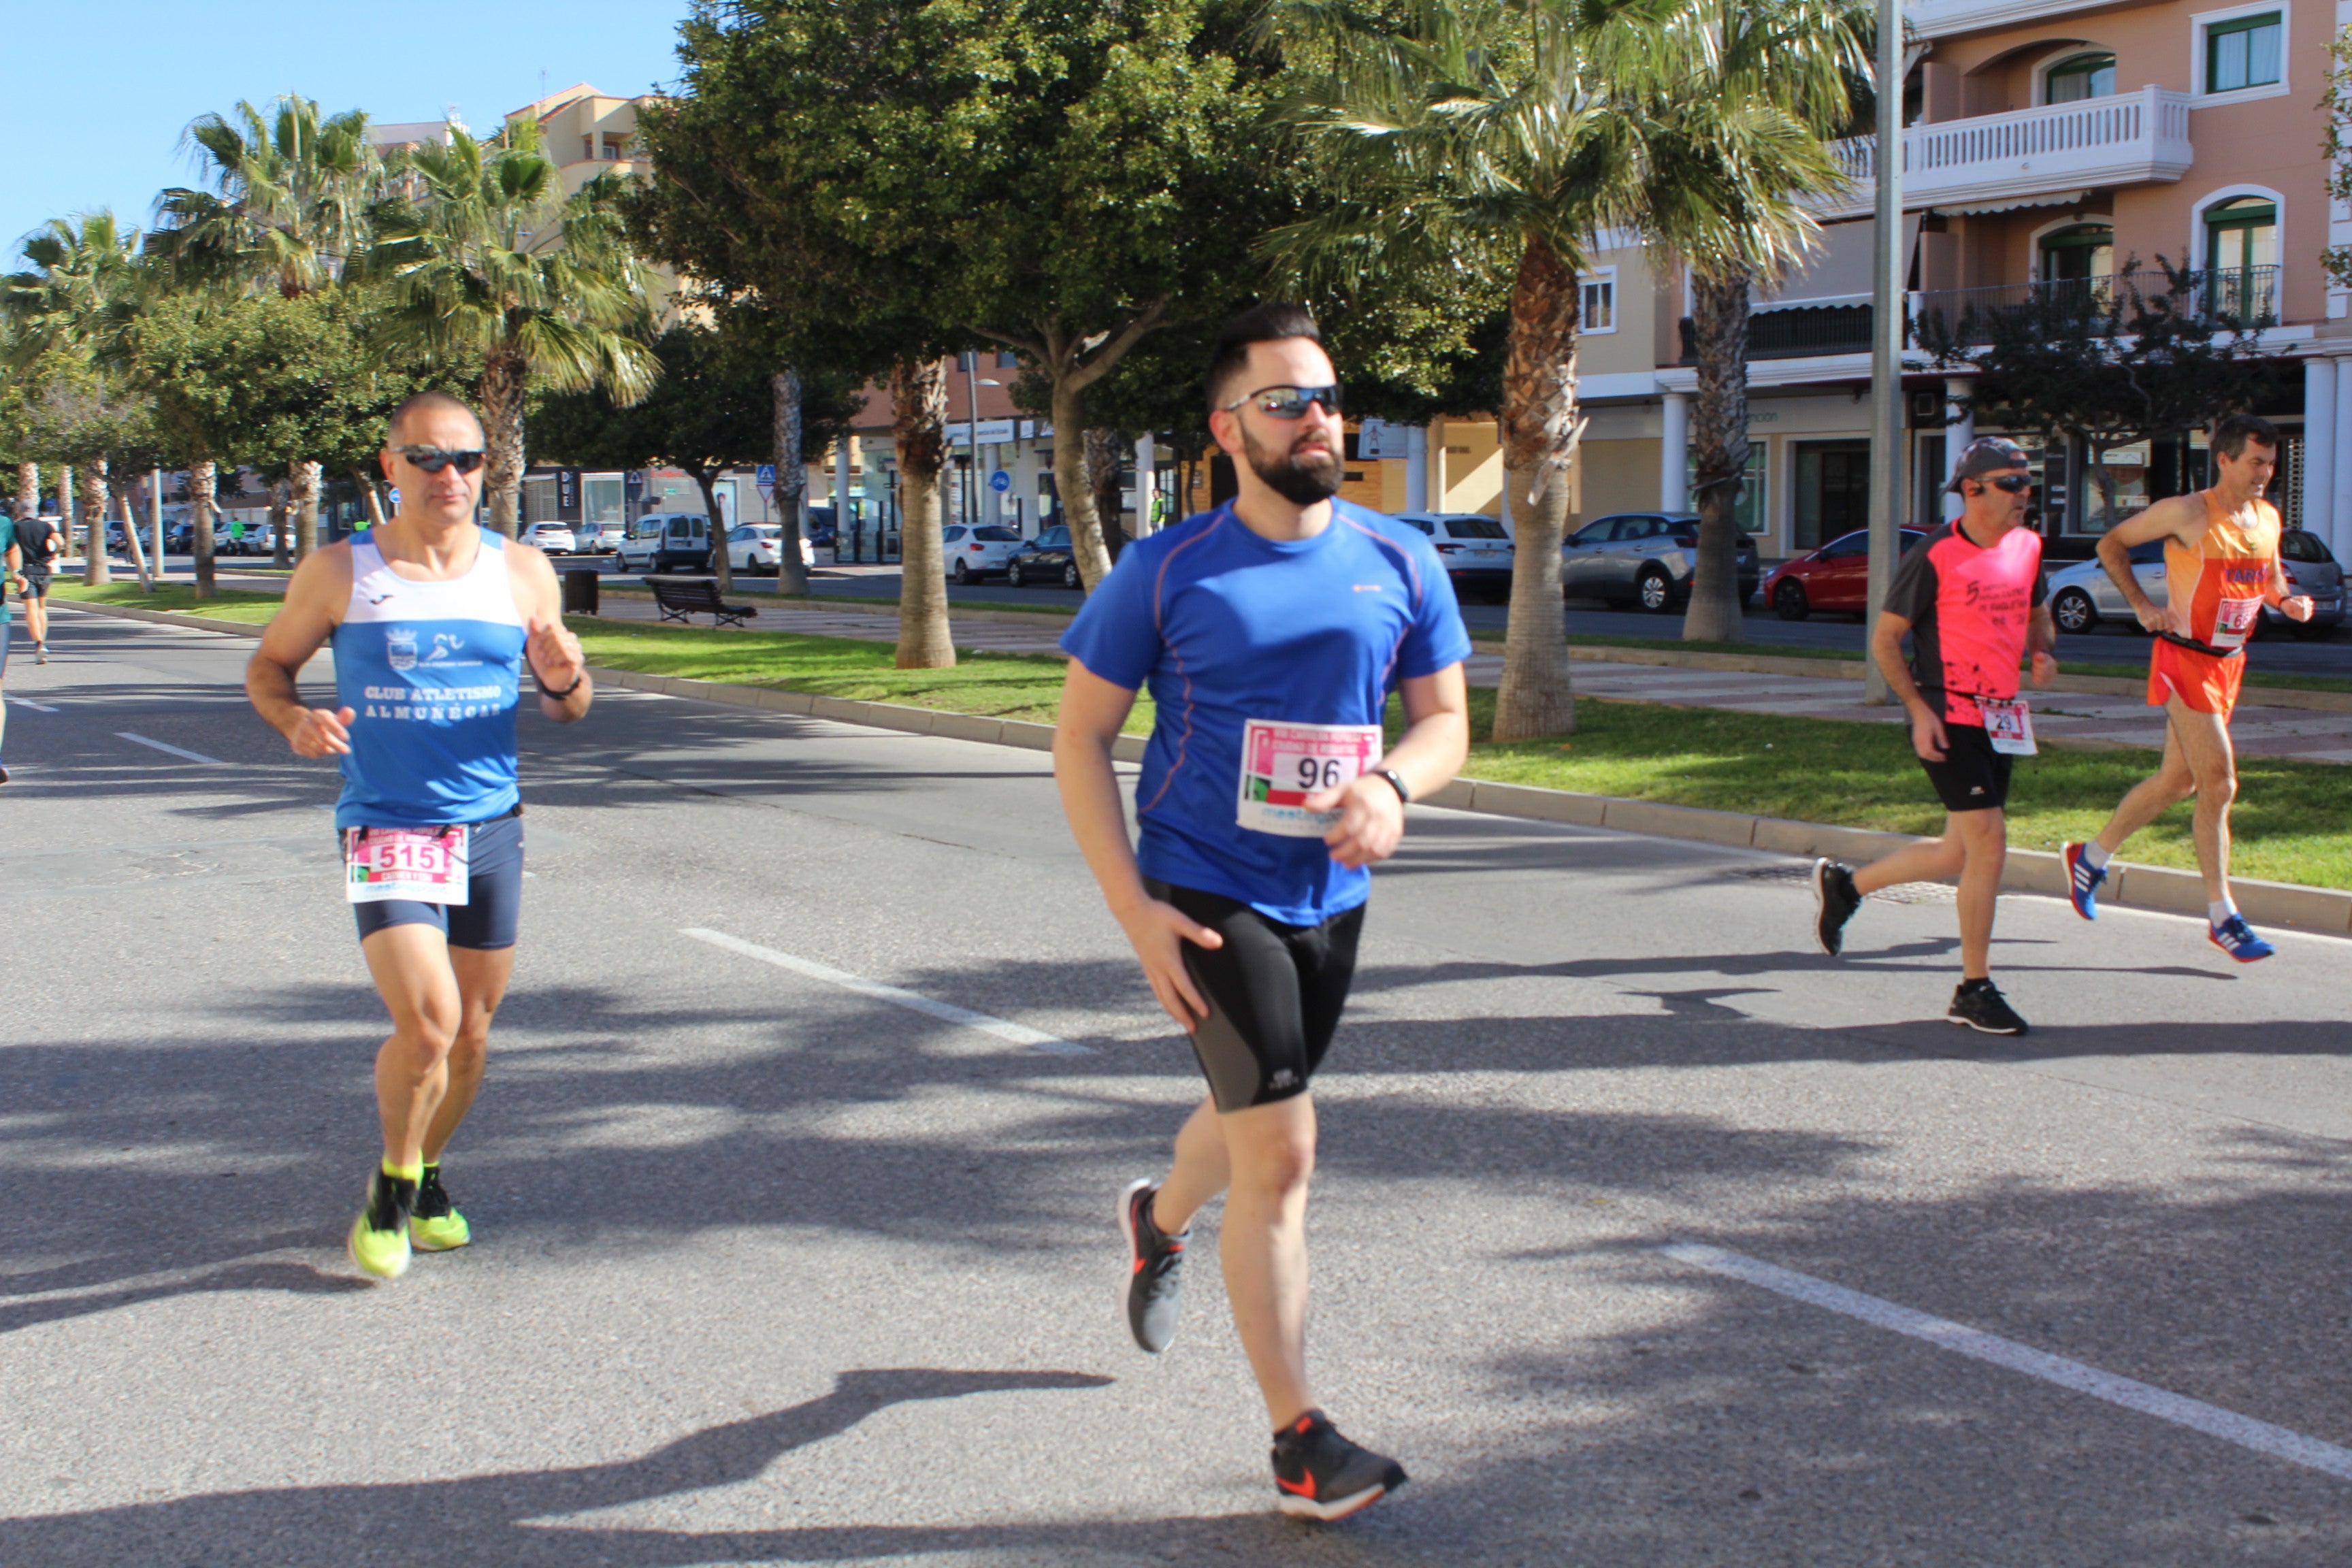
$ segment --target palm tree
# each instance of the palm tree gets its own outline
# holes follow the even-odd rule
[[[533,376],[559,391],[603,385],[624,405],[643,398],[657,375],[644,269],[624,241],[617,180],[604,174],[566,198],[556,164],[543,153],[537,121],[526,118],[487,143],[452,128],[448,145],[415,148],[404,156],[417,193],[382,207],[368,270],[389,284],[394,300],[382,321],[388,339],[446,356],[472,348],[484,357],[479,390],[489,450],[486,485],[493,527],[512,537],[525,454],[524,411]]]
[[[1610,90],[1654,72],[1663,0],[1405,0],[1386,26],[1331,0],[1285,0],[1270,16],[1273,29],[1289,45],[1325,62],[1314,80],[1285,108],[1318,164],[1324,210],[1268,237],[1270,254],[1294,268],[1350,286],[1376,272],[1466,265],[1512,273],[1501,426],[1517,546],[1506,656],[1492,733],[1498,742],[1573,731],[1576,720],[1560,607],[1560,548],[1569,501],[1568,474],[1582,428],[1576,404],[1577,277],[1590,235],[1625,216],[1630,153]]]
[[[1711,43],[1692,62],[1696,71],[1643,116],[1640,207],[1644,230],[1666,255],[1690,264],[1698,384],[1692,437],[1697,467],[1696,499],[1701,519],[1698,560],[1682,635],[1688,640],[1737,641],[1745,634],[1743,610],[1737,589],[1737,508],[1748,460],[1747,382],[1749,302],[1754,281],[1777,276],[1811,244],[1818,227],[1799,203],[1808,194],[1832,190],[1843,182],[1828,140],[1852,114],[1853,84],[1867,79],[1874,26],[1870,9],[1853,0],[1690,0],[1693,24]]]
[[[1792,198],[1822,154],[1792,132],[1791,116],[1779,101],[1684,100],[1711,79],[1727,37],[1742,36],[1727,0],[1405,0],[1386,27],[1331,0],[1286,0],[1273,13],[1281,36],[1325,62],[1317,79],[1287,106],[1286,117],[1318,159],[1325,210],[1269,237],[1273,255],[1310,273],[1350,283],[1379,270],[1471,266],[1512,276],[1501,426],[1517,544],[1506,656],[1493,735],[1503,742],[1574,730],[1574,701],[1560,614],[1559,551],[1570,499],[1569,475],[1583,426],[1576,403],[1577,281],[1591,235],[1607,226],[1628,226],[1709,264],[1760,234],[1776,237],[1767,256],[1791,254],[1810,226]],[[1671,163],[1705,133],[1710,159],[1776,173],[1752,178],[1738,216],[1707,205],[1703,181],[1675,178]]]
[[[368,116],[357,110],[321,119],[317,102],[291,94],[278,99],[267,112],[241,100],[230,118],[208,113],[191,123],[184,135],[208,167],[213,190],[171,187],[158,197],[159,227],[150,236],[149,249],[167,263],[175,282],[229,296],[270,289],[288,299],[342,284],[369,242],[371,206],[382,196],[383,163],[368,134]],[[316,547],[322,468],[319,461],[296,456],[289,463],[288,490],[295,522],[297,560]]]
[[[109,430],[120,434],[119,388],[112,385],[106,361],[113,340],[136,307],[147,281],[141,268],[138,231],[122,231],[110,212],[101,209],[71,221],[57,218],[23,243],[22,253],[31,267],[0,279],[0,300],[15,326],[7,353],[10,368],[23,374],[46,359],[80,370],[68,423],[87,435],[79,456],[83,480],[78,499],[89,542],[84,552],[86,583],[99,585],[111,581],[104,538],[106,515],[111,505],[110,465],[102,444]],[[144,552],[134,528],[127,530],[141,585],[152,591]]]

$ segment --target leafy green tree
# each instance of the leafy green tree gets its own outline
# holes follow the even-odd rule
[[[1055,432],[1055,485],[1089,585],[1109,566],[1085,462],[1086,396],[1140,341],[1187,314],[1219,320],[1243,300],[1260,269],[1234,240],[1259,228],[1265,187],[1246,163],[1271,58],[1247,47],[1240,0],[1022,0],[990,7],[933,0],[751,0],[698,11],[684,28],[685,95],[639,121],[655,163],[664,254],[695,277],[754,294],[784,317],[845,322],[888,352],[906,522],[900,663],[952,663],[937,552],[944,384],[928,363],[942,351],[989,343],[1014,348],[1035,377]]]
[[[2154,440],[2184,441],[2189,432],[2231,412],[2250,410],[2282,391],[2283,363],[2261,348],[2261,321],[2235,314],[2231,289],[2217,288],[2214,275],[2175,267],[2159,256],[2157,274],[2142,273],[2135,257],[2111,279],[2034,288],[2023,300],[1951,315],[1925,311],[1916,328],[1920,342],[1942,365],[1969,365],[1979,373],[1969,406],[2011,429],[2035,429],[2069,437],[2084,451],[2109,523],[2118,519],[2117,489],[2105,456],[2113,447]]]
[[[77,498],[89,542],[84,553],[86,582],[95,584],[110,581],[103,523],[112,500],[109,442],[121,446],[145,439],[146,425],[133,395],[116,383],[111,367],[112,344],[122,325],[134,313],[150,280],[140,265],[138,233],[121,229],[110,213],[101,210],[71,221],[55,220],[24,242],[21,251],[31,267],[0,279],[0,300],[16,326],[10,343],[13,369],[34,375],[50,400],[33,423],[51,447],[50,459],[81,468],[83,479]],[[131,545],[140,579],[152,588],[142,549],[133,530]]]
[[[395,172],[412,190],[379,206],[368,272],[386,284],[390,301],[378,325],[387,345],[421,350],[443,365],[479,360],[478,397],[488,443],[487,489],[492,526],[512,537],[525,462],[525,412],[534,383],[559,393],[605,385],[625,402],[646,395],[657,374],[645,269],[626,243],[619,210],[620,182],[604,174],[566,198],[557,165],[545,153],[536,120],[525,118],[487,142],[453,129],[448,144],[412,148]]]

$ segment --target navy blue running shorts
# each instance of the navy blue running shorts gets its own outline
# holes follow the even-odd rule
[[[1174,886],[1148,879],[1147,891],[1225,939],[1215,951],[1182,943],[1187,971],[1212,1010],[1190,1036],[1218,1111],[1229,1113],[1304,1094],[1332,1039],[1351,985],[1365,906],[1359,905],[1314,925],[1299,926],[1271,920],[1245,903],[1211,892]]]
[[[398,925],[430,924],[441,929],[449,947],[499,951],[516,945],[524,860],[524,826],[519,813],[471,826],[467,904],[446,905],[396,900],[352,904],[360,939],[363,942],[376,931]]]

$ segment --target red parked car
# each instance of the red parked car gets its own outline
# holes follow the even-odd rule
[[[1837,611],[1860,614],[1866,611],[1869,534],[1864,529],[1843,535],[1808,554],[1781,563],[1768,575],[1761,587],[1765,601],[1785,620],[1801,621],[1815,611]],[[1927,536],[1923,531],[1903,529],[1899,535],[1901,553],[1906,553]]]

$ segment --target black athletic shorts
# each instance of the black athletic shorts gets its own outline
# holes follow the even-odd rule
[[[1994,751],[1985,728],[1945,721],[1947,759],[1940,763],[1920,761],[1945,807],[1953,813],[2005,807],[2014,756]]]
[[[467,902],[457,906],[396,900],[352,904],[361,941],[379,931],[398,925],[432,924],[441,929],[450,947],[487,950],[509,949],[516,945],[524,858],[523,822],[519,813],[472,825],[468,865]]]
[[[28,599],[45,599],[49,594],[53,572],[47,567],[25,567],[22,573],[26,584],[22,595]]]
[[[1309,927],[1271,920],[1244,903],[1213,893],[1150,881],[1148,891],[1223,937],[1225,945],[1213,951],[1184,943],[1186,969],[1212,1011],[1190,1036],[1218,1110],[1229,1113],[1305,1093],[1335,1033],[1351,984],[1364,911],[1362,904]]]

